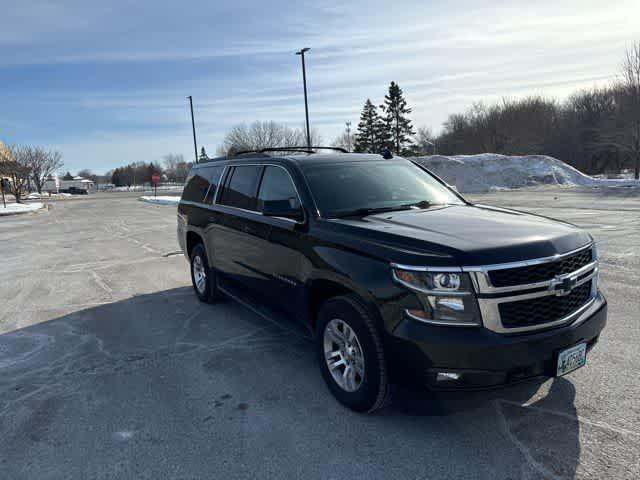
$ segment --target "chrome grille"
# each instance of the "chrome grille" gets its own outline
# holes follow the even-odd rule
[[[594,246],[590,245],[573,251],[550,257],[503,264],[460,268],[470,274],[475,288],[484,327],[499,333],[520,333],[561,326],[581,318],[582,313],[595,301],[597,294],[598,261]]]
[[[489,272],[489,278],[493,287],[503,287],[516,285],[537,283],[552,279],[556,276],[573,272],[587,265],[593,261],[593,256],[592,249],[591,248],[577,252],[567,257],[546,263],[519,267],[494,270]]]
[[[587,282],[573,289],[568,295],[562,296],[544,296],[525,300],[501,303],[499,306],[499,311],[502,324],[505,328],[511,328],[524,327],[538,325],[556,321],[565,317],[578,309],[587,303],[591,296],[591,291],[592,287],[591,282]]]

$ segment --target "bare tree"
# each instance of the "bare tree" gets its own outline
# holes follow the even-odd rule
[[[622,67],[622,85],[627,96],[626,109],[629,123],[626,137],[624,145],[629,152],[634,162],[634,175],[637,180],[640,176],[640,41],[633,44],[631,48],[627,49],[625,58]]]
[[[22,196],[27,192],[27,186],[31,172],[31,168],[29,162],[31,154],[30,147],[15,145],[9,145],[0,152],[0,177],[5,177],[9,178],[8,188],[9,193],[13,194],[17,203],[21,202]]]
[[[431,129],[428,127],[423,126],[418,128],[414,140],[415,143],[414,148],[419,155],[436,154],[436,141]]]
[[[28,165],[31,171],[31,176],[38,192],[38,193],[42,193],[42,188],[48,177],[63,166],[61,155],[58,151],[48,151],[41,147],[34,147],[26,146],[25,149],[28,160]]]
[[[302,146],[306,146],[306,136],[303,129],[295,129],[273,121],[256,121],[249,125],[245,124],[236,125],[225,135],[222,146],[218,148],[217,153],[224,155],[233,154],[240,151],[249,150],[259,150],[265,148],[272,148]],[[313,128],[310,133],[312,140],[312,144],[317,144],[322,140],[316,131]]]
[[[188,173],[188,164],[184,160],[184,156],[181,154],[175,154],[171,153],[163,156],[164,169],[168,180],[172,182],[184,182]]]

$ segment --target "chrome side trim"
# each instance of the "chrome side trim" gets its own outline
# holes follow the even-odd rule
[[[247,163],[233,164],[226,164],[219,180],[226,179],[227,170],[232,167],[253,166],[259,166],[263,167],[270,166],[280,168],[286,172],[290,179],[303,212],[304,217],[302,221],[298,221],[293,219],[282,217],[272,217],[295,224],[304,224],[307,218],[307,214],[305,210],[296,184],[291,174],[284,166],[273,163]],[[226,208],[233,209],[257,215],[264,217],[263,213],[258,210],[249,210],[221,203],[218,203],[218,198],[222,189],[222,185],[219,184],[212,205],[218,205]],[[256,193],[258,196],[260,189],[260,185],[258,185],[258,190]],[[260,182],[263,181],[261,177]]]
[[[453,272],[457,273],[459,272],[463,272],[463,268],[454,266],[448,267],[438,267],[420,266],[391,263],[391,268],[396,268],[402,270],[414,271],[425,272]]]
[[[212,200],[212,205],[216,205],[217,204],[217,200],[219,196],[223,186],[221,182],[226,179],[227,169],[228,171],[228,165],[224,165],[223,168],[220,178],[218,179],[218,183],[215,194]]]

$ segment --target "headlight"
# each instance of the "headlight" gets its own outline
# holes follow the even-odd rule
[[[406,309],[406,313],[416,320],[438,325],[459,326],[480,326],[480,316],[469,275],[461,272],[436,272],[412,270],[405,269],[393,266],[392,271],[393,279],[404,286],[415,292],[421,304],[421,308]]]

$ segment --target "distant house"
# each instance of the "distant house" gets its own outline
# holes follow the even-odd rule
[[[43,188],[43,191],[52,192],[52,193],[68,191],[71,188],[86,190],[88,194],[95,191],[95,183],[91,180],[78,176],[75,177],[71,180],[63,180],[62,177],[52,176],[45,181]]]

